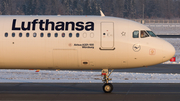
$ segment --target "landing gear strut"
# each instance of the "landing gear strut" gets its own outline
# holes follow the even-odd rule
[[[108,69],[103,69],[102,72],[102,76],[104,76],[102,82],[103,80],[104,86],[103,87],[103,91],[106,93],[111,93],[113,89],[113,85],[111,83],[107,83],[111,80],[113,79],[109,78],[109,77],[113,71],[115,69],[112,69],[110,73],[109,73]]]

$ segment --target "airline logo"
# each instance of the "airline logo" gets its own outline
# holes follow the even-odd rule
[[[134,44],[133,46],[133,50],[136,52],[140,51],[141,47],[139,44]]]
[[[48,31],[50,27],[51,31],[57,30],[55,31],[69,31],[67,30],[75,31],[73,30],[80,31],[84,30],[89,31],[94,31],[94,22],[88,21],[90,22],[81,22],[83,21],[75,22],[71,21],[69,22],[65,22],[61,21],[55,22],[51,21],[48,19],[44,20],[46,21],[43,20],[35,19],[31,22],[32,21],[26,22],[18,22],[17,19],[13,19],[12,24],[12,30],[21,31],[19,30],[27,31],[32,30],[36,30],[36,26],[39,26],[38,28],[40,29],[38,30],[44,31]],[[17,23],[21,23],[21,26],[17,26]]]

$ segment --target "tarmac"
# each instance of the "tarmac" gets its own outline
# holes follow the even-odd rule
[[[77,101],[75,100],[82,101],[179,101],[180,97],[180,84],[145,84],[147,83],[141,84],[130,84],[132,83],[125,84],[127,83],[121,84],[113,84],[114,88],[113,92],[108,94],[103,92],[102,88],[103,84],[79,84],[75,83],[71,84],[45,84],[25,83],[20,83],[22,84],[16,83],[18,84],[0,84],[0,100],[3,101],[9,101],[16,100],[20,101],[24,100],[37,101],[41,100],[46,101]]]
[[[118,72],[131,72],[138,73],[136,72],[141,73],[168,73],[177,74],[175,73],[180,74],[180,64],[160,64],[156,65],[147,67],[136,68],[128,69],[117,69],[113,71]]]

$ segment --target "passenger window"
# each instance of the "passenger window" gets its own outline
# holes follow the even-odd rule
[[[133,38],[139,38],[139,31],[134,31],[133,34]]]
[[[51,33],[48,33],[47,36],[50,37],[51,37]]]
[[[83,33],[83,37],[86,38],[87,37],[87,33]]]
[[[80,36],[79,33],[76,33],[76,37],[78,38]]]
[[[45,35],[42,33],[41,32],[40,37],[43,37]]]
[[[72,33],[69,33],[69,37],[71,38],[72,37]]]
[[[33,33],[33,37],[36,37],[38,35],[35,33]]]
[[[94,33],[91,33],[90,36],[92,39],[94,37]]]
[[[19,37],[22,37],[22,33],[19,33]]]
[[[26,33],[26,37],[29,37],[29,33]]]
[[[65,37],[65,33],[62,33],[62,37]]]
[[[5,33],[5,37],[8,37],[8,33]]]
[[[12,37],[15,37],[15,33],[12,33]]]
[[[141,38],[149,37],[149,35],[145,32],[147,31],[141,31]]]
[[[54,33],[56,34],[53,36],[58,37],[58,33]]]

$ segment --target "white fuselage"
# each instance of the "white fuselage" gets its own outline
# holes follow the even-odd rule
[[[145,26],[140,24],[133,21],[123,19],[119,18],[110,17],[88,16],[0,16],[0,58],[0,68],[5,69],[112,69],[131,68],[154,65],[164,62],[168,60],[174,56],[175,50],[173,46],[167,42],[157,37],[135,38],[132,37],[132,33],[135,31],[139,31],[139,36],[141,30],[150,31],[150,29]],[[22,32],[22,36],[18,34]],[[27,37],[27,33],[29,33],[29,37]],[[13,38],[13,32],[15,35]],[[40,34],[43,33],[43,36]]]

